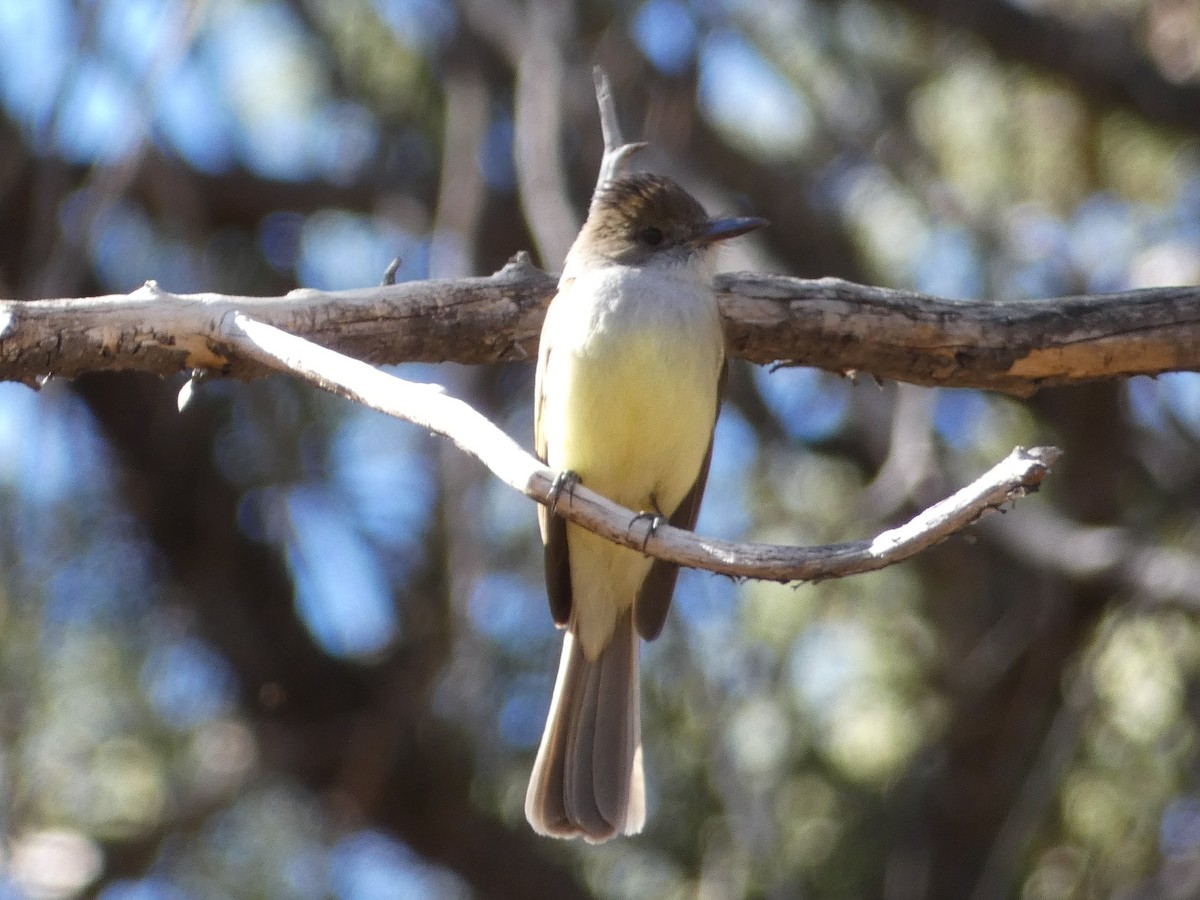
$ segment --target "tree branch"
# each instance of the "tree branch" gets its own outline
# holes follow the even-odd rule
[[[980,388],[1026,397],[1042,386],[1072,384],[1113,377],[1200,369],[1200,287],[1156,288],[1109,294],[1036,300],[958,301],[828,279],[808,280],[783,276],[736,273],[717,276],[729,354],[761,364],[806,365],[843,373],[865,373],[920,385]],[[468,364],[533,359],[545,306],[554,294],[556,278],[534,268],[522,254],[492,277],[417,282],[340,292],[298,290],[281,297],[244,297],[214,294],[174,295],[151,282],[129,294],[90,298],[0,302],[0,379],[34,384],[45,375],[75,376],[88,371],[138,370],[163,376],[202,368],[247,379],[266,373],[266,366],[212,349],[223,316],[234,310],[373,364],[450,360]]]
[[[899,527],[867,540],[809,548],[740,543],[706,538],[663,524],[651,535],[632,510],[619,506],[581,485],[560,497],[557,507],[562,516],[611,541],[678,564],[733,576],[785,581],[813,581],[876,570],[908,558],[940,542],[978,519],[983,514],[1036,489],[1059,454],[1055,448],[1018,449],[978,480]],[[439,386],[405,381],[234,311],[223,318],[218,339],[225,345],[213,353],[249,357],[261,365],[299,377],[323,389],[441,434],[485,464],[497,477],[520,492],[544,504],[552,503],[555,472],[541,464],[486,418],[465,403],[445,394]]]
[[[594,198],[606,182],[626,173],[629,168],[632,157],[648,145],[644,142],[628,142],[624,139],[610,83],[606,73],[599,65],[593,68],[593,80],[596,94],[604,147],[604,151],[593,195]]]

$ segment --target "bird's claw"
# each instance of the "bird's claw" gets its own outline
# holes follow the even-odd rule
[[[627,530],[632,530],[634,524],[641,520],[648,520],[649,526],[642,540],[641,549],[644,552],[650,540],[664,520],[664,515],[658,507],[657,501],[653,496],[651,499],[654,506],[653,511],[642,511],[635,515],[629,524]]]
[[[576,472],[569,470],[563,470],[556,475],[550,489],[550,498],[549,509],[551,516],[556,514],[558,504],[564,491],[573,499],[574,488],[582,481]]]

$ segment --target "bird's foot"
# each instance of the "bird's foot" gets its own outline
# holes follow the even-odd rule
[[[578,474],[570,470],[563,470],[556,475],[551,487],[549,509],[552,516],[556,514],[558,504],[564,491],[568,497],[573,498],[574,488],[582,482]]]
[[[627,530],[631,530],[638,521],[645,520],[649,523],[641,545],[641,549],[644,553],[650,539],[656,532],[665,519],[664,515],[658,505],[657,499],[652,495],[650,499],[654,510],[640,512],[631,519]]]

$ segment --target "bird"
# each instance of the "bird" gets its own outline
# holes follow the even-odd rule
[[[660,521],[693,530],[707,479],[726,365],[724,333],[713,287],[716,244],[767,224],[758,217],[710,218],[700,203],[674,180],[659,174],[639,173],[610,179],[596,190],[585,222],[571,247],[541,332],[535,382],[535,447],[538,458],[561,475],[555,483],[560,490],[580,483],[650,519],[646,540]],[[555,624],[566,631],[546,724],[531,774],[524,810],[531,827],[540,834],[597,843],[642,831],[645,819],[645,789],[641,743],[638,637],[651,641],[660,634],[675,588],[678,567],[605,540],[539,506],[548,602]]]

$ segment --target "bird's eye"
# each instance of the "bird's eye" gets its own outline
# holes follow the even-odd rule
[[[647,226],[639,231],[637,236],[639,240],[647,246],[654,247],[662,243],[664,236],[662,232],[659,228],[652,226]]]

